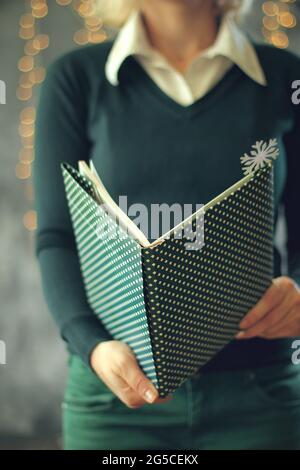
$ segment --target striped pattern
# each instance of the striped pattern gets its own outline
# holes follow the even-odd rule
[[[97,197],[92,184],[70,165],[63,163],[62,168],[67,198],[74,230],[88,302],[93,310],[99,317],[107,330],[116,339],[126,342],[133,350],[142,369],[152,382],[157,386],[157,379],[149,333],[143,293],[143,281],[141,259],[141,249],[138,243],[129,236],[105,211],[96,201]]]
[[[109,217],[99,204],[98,197],[92,184],[69,165],[63,163],[63,173],[68,201],[73,224],[88,301],[104,325],[114,338],[124,341],[133,349],[143,370],[157,387],[162,398],[173,392],[187,379],[196,373],[233,339],[241,319],[261,297],[270,284],[273,276],[273,168],[269,166],[259,172],[207,209],[205,213],[205,245],[202,219],[197,250],[188,250],[187,246],[195,229],[195,222],[187,227],[183,237],[178,238],[176,232],[160,244],[148,249],[143,249]]]

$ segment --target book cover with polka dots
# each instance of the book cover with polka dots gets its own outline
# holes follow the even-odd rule
[[[155,243],[143,246],[103,208],[94,182],[66,163],[61,164],[68,203],[76,240],[84,284],[89,304],[113,338],[126,342],[133,350],[142,369],[158,389],[161,397],[173,392],[191,376],[201,372],[201,368],[232,340],[239,329],[239,323],[244,316],[258,301],[273,281],[273,165],[268,161],[251,171],[258,158],[256,153],[256,161],[244,154],[246,176],[241,181],[209,203],[195,215]],[[202,231],[198,248],[188,249],[190,241],[190,232],[196,233],[200,226]]]

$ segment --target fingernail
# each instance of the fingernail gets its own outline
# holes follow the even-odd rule
[[[155,400],[156,396],[155,392],[151,391],[153,390],[148,389],[148,391],[147,389],[144,395],[146,400],[150,403],[151,403]]]
[[[235,338],[238,339],[243,338],[245,336],[245,332],[242,331],[240,332],[237,334],[236,334]]]

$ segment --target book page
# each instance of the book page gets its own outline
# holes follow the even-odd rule
[[[90,169],[85,161],[79,161],[79,170],[81,174],[91,181],[94,185],[98,193],[100,199],[105,207],[106,210],[117,223],[127,232],[135,239],[139,242],[142,247],[149,247],[150,243],[143,233],[131,219],[120,208],[109,194],[95,169],[94,165]]]
[[[108,212],[115,220],[119,222],[123,229],[133,236],[144,248],[150,248],[162,243],[176,232],[183,229],[186,224],[190,224],[193,220],[202,214],[207,210],[227,197],[231,194],[236,191],[253,178],[253,174],[249,174],[227,189],[195,212],[173,228],[151,243],[149,241],[133,221],[125,214],[111,197],[105,187],[91,160],[90,163],[91,169],[85,161],[79,161],[79,169],[80,173],[90,180],[96,188],[100,199],[105,206]]]

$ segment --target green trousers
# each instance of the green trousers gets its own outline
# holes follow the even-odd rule
[[[69,372],[63,408],[64,449],[89,449],[100,450],[131,449],[154,450],[265,449],[300,449],[300,367],[290,364],[285,364],[251,370],[217,372],[200,375],[189,380],[173,395],[173,399],[165,404],[146,405],[138,409],[129,409],[115,396],[77,356],[70,356]]]

